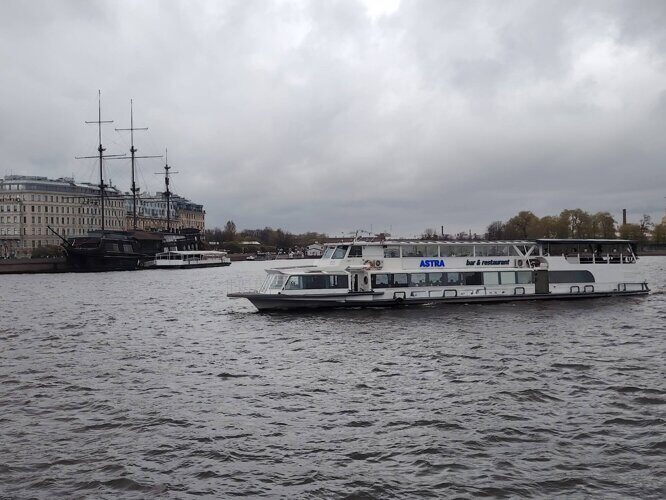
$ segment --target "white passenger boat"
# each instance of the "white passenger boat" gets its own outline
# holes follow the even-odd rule
[[[227,252],[219,251],[170,251],[156,254],[154,262],[154,267],[158,268],[173,269],[211,267],[227,266],[231,264],[230,260],[227,256]]]
[[[575,299],[597,297],[645,295],[649,293],[648,284],[634,278],[636,265],[635,244],[626,240],[577,239],[541,239],[534,241],[453,241],[449,242],[399,241],[356,241],[328,245],[321,260],[311,266],[268,269],[266,278],[260,290],[228,294],[233,298],[247,298],[260,310],[335,307],[357,307],[444,303],[460,303],[558,299]]]

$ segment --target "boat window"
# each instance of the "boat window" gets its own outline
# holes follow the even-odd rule
[[[400,247],[398,246],[384,246],[384,258],[400,258]]]
[[[454,247],[451,245],[440,245],[439,248],[441,257],[448,257],[455,256]]]
[[[479,272],[464,272],[463,275],[464,285],[483,285],[483,273]]]
[[[427,277],[426,273],[415,273],[410,275],[410,286],[419,287],[423,286],[427,286]]]
[[[427,245],[426,248],[426,257],[438,257],[439,255],[439,249],[438,245]]]
[[[125,253],[133,253],[133,249],[131,243],[124,243],[123,245],[123,249]]]
[[[352,258],[353,257],[362,257],[362,246],[354,245],[350,247],[350,249],[348,257]]]
[[[452,286],[459,285],[463,284],[462,275],[462,273],[458,273],[455,272],[451,273],[445,273],[446,275],[446,283],[444,283],[448,286]]]
[[[325,251],[322,257],[322,259],[328,259],[332,258],[333,252],[334,254],[335,247],[326,247]]]
[[[431,286],[443,286],[445,283],[445,277],[446,279],[445,273],[428,273],[428,281]]]
[[[402,253],[403,257],[424,257],[426,250],[426,245],[404,245],[402,249]]]
[[[500,272],[500,278],[501,284],[505,285],[510,284],[516,284],[516,274],[514,271],[510,271],[506,272],[507,271],[503,272]]]
[[[345,275],[335,275],[313,274],[311,275],[296,275],[290,276],[285,287],[285,290],[317,290],[335,288],[348,288],[348,277]]]
[[[335,251],[333,252],[332,259],[343,259],[345,256],[347,252],[348,246],[344,245],[346,246],[340,246],[336,247]]]
[[[269,286],[269,288],[273,290],[278,289],[282,289],[286,280],[287,276],[282,274],[275,274]]]
[[[533,273],[530,271],[517,271],[516,274],[516,283],[519,284],[529,284],[533,283]]]
[[[118,243],[106,242],[105,245],[105,249],[108,251],[113,252],[117,252],[121,251],[119,249]]]
[[[483,275],[483,281],[484,285],[498,285],[499,283],[499,273],[497,272],[484,272]]]
[[[489,255],[489,250],[491,247],[487,245],[478,245],[474,247],[474,252],[475,256],[480,257],[478,256],[484,257]]]
[[[549,271],[549,279],[550,283],[595,283],[594,277],[590,271],[584,270],[576,270],[574,271]]]
[[[329,288],[341,288],[346,289],[349,287],[348,282],[348,275],[328,275],[329,281]]]
[[[408,274],[404,273],[401,273],[397,274],[392,274],[393,278],[392,283],[393,287],[405,287],[409,286],[409,281]]]
[[[496,256],[509,256],[510,254],[510,247],[507,245],[499,245],[497,246],[496,247]]]
[[[548,255],[553,256],[559,256],[569,254],[567,253],[577,253],[577,248],[575,248],[573,252],[571,250],[571,245],[568,245],[560,243],[549,243],[547,247],[547,251]]]
[[[302,289],[303,287],[301,280],[301,276],[290,276],[284,288],[286,290],[291,290]]]
[[[460,257],[472,256],[473,254],[473,246],[467,245],[460,245],[454,247],[454,255]]]
[[[372,274],[371,279],[371,283],[373,288],[385,288],[389,287],[390,281],[390,274]]]

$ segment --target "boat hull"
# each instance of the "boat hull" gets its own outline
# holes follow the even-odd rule
[[[183,269],[202,268],[221,267],[230,266],[232,262],[223,262],[221,263],[203,263],[191,264],[169,265],[165,265],[155,264],[151,266],[151,269]]]
[[[504,302],[525,301],[560,300],[583,300],[588,299],[627,296],[643,296],[649,294],[649,289],[632,291],[615,291],[580,293],[575,294],[567,293],[532,294],[516,295],[491,295],[444,297],[414,297],[390,299],[378,298],[375,294],[359,293],[339,294],[327,296],[297,295],[284,295],[253,293],[231,293],[227,295],[232,298],[244,298],[248,300],[260,311],[278,311],[312,309],[339,308],[396,307],[439,304],[500,303]]]
[[[141,262],[140,254],[116,254],[92,250],[88,251],[73,249],[66,249],[67,260],[71,271],[80,272],[99,272],[136,270],[140,268]]]

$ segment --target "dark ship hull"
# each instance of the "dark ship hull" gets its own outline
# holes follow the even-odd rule
[[[69,267],[73,271],[86,272],[125,271],[141,269],[144,256],[140,251],[138,241],[128,233],[100,231],[91,233],[86,237],[73,238],[64,246]]]
[[[124,255],[126,254],[116,255],[105,252],[98,252],[74,249],[68,249],[66,253],[69,266],[72,271],[83,272],[125,271],[140,269],[142,258],[138,255]]]

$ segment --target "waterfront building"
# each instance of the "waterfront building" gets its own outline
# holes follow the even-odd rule
[[[76,182],[71,178],[50,179],[36,176],[8,175],[0,179],[0,258],[29,256],[34,248],[46,245],[59,245],[62,241],[47,228],[50,227],[64,238],[87,234],[88,231],[101,228],[101,211],[98,184]],[[111,185],[105,189],[105,228],[123,230],[125,223],[125,202],[120,191]]]
[[[171,230],[196,229],[203,232],[205,228],[205,211],[202,206],[178,195],[170,194],[169,214],[167,214],[167,199],[164,193],[158,192],[154,194],[148,193],[141,193],[137,195],[137,229],[148,230],[166,231],[168,225]],[[124,197],[126,213],[125,226],[128,230],[133,228],[133,200],[131,194],[125,193]],[[169,223],[167,223],[167,215],[169,215]]]
[[[312,244],[307,246],[306,251],[306,255],[307,257],[318,258],[322,256],[323,254],[324,249],[324,245],[323,245],[316,242]]]
[[[33,249],[47,245],[59,245],[63,241],[47,228],[50,227],[64,238],[86,235],[89,231],[101,229],[101,211],[98,185],[78,182],[71,178],[64,177],[55,179],[36,176],[8,175],[0,179],[0,258],[30,256]],[[111,230],[130,230],[133,226],[131,194],[123,193],[113,186],[107,186],[105,190],[105,228]],[[205,213],[203,206],[177,195],[171,195],[170,212],[170,226],[173,231],[181,232],[188,229],[197,229],[203,232],[205,225]],[[167,230],[167,209],[164,195],[158,192],[154,195],[145,194],[137,197],[138,229],[153,230]]]

